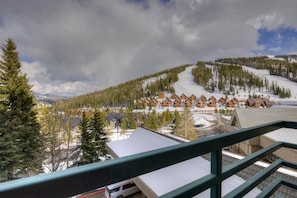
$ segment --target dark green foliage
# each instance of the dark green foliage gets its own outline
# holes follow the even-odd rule
[[[177,110],[176,109],[174,113],[174,117],[175,131],[176,129],[181,123],[181,116]]]
[[[160,114],[157,113],[156,110],[152,110],[150,113],[145,115],[145,117],[143,125],[144,128],[152,130],[157,130],[164,126],[167,126],[173,122],[174,122],[175,118],[175,113],[173,113],[168,110],[165,111]]]
[[[234,65],[230,64],[208,63],[213,68],[206,67],[205,63],[199,61],[197,64],[198,67],[193,69],[192,73],[194,77],[194,81],[200,85],[204,86],[205,89],[212,92],[217,88],[218,90],[229,94],[235,94],[235,87],[237,87],[245,89],[245,87],[262,89],[264,87],[264,83],[262,79],[257,76],[242,69],[242,66]],[[217,82],[213,80],[213,76],[216,76]]]
[[[269,57],[263,56],[259,56],[261,57],[257,57],[237,58],[229,58],[217,59],[216,62],[226,63],[231,64],[243,65],[255,68],[256,69],[265,69],[269,70],[270,74],[273,75],[281,76],[290,79],[288,80],[296,81],[297,71],[297,63],[288,61],[289,56],[278,56],[278,58],[283,58],[286,60],[272,59],[267,58]]]
[[[281,99],[282,98],[291,97],[291,93],[290,89],[280,88],[277,84],[277,83],[273,81],[270,87],[270,89],[274,95],[279,95]]]
[[[104,121],[105,119],[103,113],[99,111],[95,111],[91,121],[90,126],[91,133],[95,134],[94,135],[94,139],[96,151],[96,155],[99,156],[103,156],[107,154],[107,149],[106,151],[105,145],[108,140],[108,137],[106,132],[104,128]]]
[[[22,75],[20,70],[21,66],[16,49],[16,45],[10,37],[2,48],[2,61],[0,61],[0,180],[8,180],[24,176],[41,172],[42,168],[42,162],[43,158],[42,153],[42,141],[39,124],[36,118],[36,113],[33,108],[34,108],[33,96],[26,75]]]
[[[147,129],[150,129],[151,125],[151,123],[149,115],[146,115],[145,118],[143,127]]]
[[[128,127],[130,129],[136,129],[136,122],[134,114],[131,109],[128,113],[128,124],[129,122]]]
[[[270,59],[265,56],[258,57],[238,58],[229,58],[219,59],[215,61],[218,62],[230,64],[235,64],[248,66],[257,69],[266,69],[270,71],[270,75],[275,75],[283,77],[295,82],[297,82],[297,63],[288,61],[289,57],[296,57],[296,55],[290,55],[288,56],[277,56],[278,58],[282,58],[285,60],[277,59]],[[291,92],[289,89],[281,88],[273,82],[270,86],[266,78],[264,82],[258,78],[250,77],[248,81],[248,86],[250,90],[252,86],[258,87],[259,91],[264,87],[268,90],[270,90],[273,94],[278,95],[282,98],[291,97]]]
[[[208,84],[208,83],[213,76],[212,71],[210,68],[206,67],[205,63],[203,62],[198,62],[197,65],[198,67],[193,69],[192,72],[194,78],[194,82],[202,86],[206,89]]]
[[[121,128],[122,130],[126,130],[127,128],[127,119],[124,117],[122,117]]]
[[[155,130],[159,129],[158,128],[158,121],[157,114],[155,110],[153,110],[151,114],[150,121],[150,129]]]
[[[159,119],[160,125],[165,126],[170,124],[173,120],[174,115],[167,109],[166,111],[162,112],[160,116],[159,115]]]
[[[128,109],[126,112],[122,112],[121,115],[121,129],[124,130],[131,129],[135,129],[136,127],[136,122],[134,114],[132,111],[132,109]]]
[[[95,160],[93,159],[96,154],[95,147],[94,149],[93,139],[94,139],[93,135],[89,129],[89,121],[87,117],[86,116],[85,111],[82,116],[82,120],[80,124],[81,138],[81,142],[82,158],[80,162],[80,164],[84,164],[91,163]]]
[[[107,153],[107,149],[106,151],[105,145],[108,140],[107,134],[104,128],[104,118],[105,120],[103,113],[99,111],[95,111],[91,118],[89,120],[86,116],[84,112],[82,118],[82,120],[80,126],[81,133],[82,138],[81,142],[82,158],[80,164],[86,164],[95,162],[100,161],[99,157],[102,156],[102,157],[106,155]]]

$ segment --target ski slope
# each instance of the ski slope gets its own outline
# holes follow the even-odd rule
[[[249,94],[253,95],[253,93],[260,95],[269,96],[270,100],[278,101],[289,100],[297,100],[297,83],[291,81],[285,78],[278,76],[270,75],[268,70],[258,70],[247,66],[243,66],[243,69],[260,77],[265,78],[270,82],[268,83],[276,82],[279,87],[289,88],[291,91],[291,97],[283,99],[278,96],[268,92],[261,92],[257,89],[253,89],[249,91],[244,92],[244,90],[238,90],[238,93],[233,96],[227,96],[231,98],[235,97],[239,99],[248,99]],[[189,97],[192,93],[198,97],[202,95],[206,96],[206,98],[213,96],[218,99],[225,96],[224,94],[217,91],[211,93],[207,91],[201,86],[197,84],[193,81],[192,70],[195,66],[191,66],[186,68],[186,70],[178,74],[178,81],[174,84],[175,92],[179,96],[183,94],[183,93]]]

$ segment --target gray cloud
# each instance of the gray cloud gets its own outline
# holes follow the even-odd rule
[[[36,91],[45,92],[51,91],[58,92],[72,92],[81,93],[100,89],[164,69],[186,63],[194,63],[198,60],[204,60],[222,57],[242,56],[253,55],[251,51],[261,49],[257,42],[259,36],[257,31],[258,27],[272,29],[282,26],[297,28],[296,0],[288,0],[281,1],[273,0],[249,1],[219,0],[178,0],[163,4],[155,0],[148,1],[144,6],[138,3],[121,0],[110,1],[106,0],[87,0],[83,1],[63,0],[47,0],[43,1],[35,0],[2,0],[0,8],[0,42],[4,43],[8,36],[15,40],[21,55],[29,57],[37,62],[27,63],[25,69]],[[38,72],[33,70],[38,68]]]

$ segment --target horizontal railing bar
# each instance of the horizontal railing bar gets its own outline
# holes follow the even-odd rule
[[[231,145],[262,135],[271,131],[279,129],[283,127],[284,123],[283,121],[274,121],[276,122],[265,123],[267,124],[258,125],[253,127],[240,129],[232,132],[225,133],[220,135],[202,139],[200,142],[205,141],[207,141],[210,148],[209,149],[207,153],[214,151],[219,150],[227,146]],[[200,154],[204,154],[206,153],[202,153]]]
[[[282,146],[293,149],[297,149],[297,144],[287,143],[289,142],[284,142],[284,145]]]
[[[270,196],[274,194],[273,193],[277,191],[277,190],[281,185],[285,185],[286,186],[294,189],[297,190],[297,186],[296,184],[280,178],[278,178],[276,179],[260,193],[256,198],[261,198],[272,197]]]
[[[295,169],[297,170],[297,164],[287,161],[283,161],[283,166],[284,166]]]
[[[256,198],[264,198],[269,197],[279,188],[282,183],[282,179],[278,178],[277,178],[260,193],[258,195]]]
[[[273,152],[282,147],[283,143],[284,142],[275,142],[275,143],[269,146],[257,151],[246,157],[240,160],[236,161],[231,164],[224,167],[223,166],[222,177],[225,179],[233,175],[247,167],[252,164],[261,159],[267,155]]]
[[[268,167],[264,169],[249,179],[244,183],[223,197],[226,198],[240,198],[242,197],[247,193],[254,188],[261,182],[278,169],[282,165],[282,161],[283,160],[279,159],[274,162]]]
[[[283,126],[284,128],[288,128],[297,129],[297,125],[296,122],[288,121],[283,121]]]
[[[174,198],[181,197],[192,197],[210,188],[210,186],[215,185],[216,183],[216,175],[212,174],[209,174],[199,179],[194,181],[179,188],[175,189],[175,190],[161,196],[159,197],[162,198],[171,198],[176,197]]]
[[[286,180],[282,180],[282,184],[289,187],[294,189],[297,190],[297,184],[295,183],[290,182]]]

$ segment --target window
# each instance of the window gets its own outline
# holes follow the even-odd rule
[[[107,189],[109,193],[110,194],[116,192],[120,190],[120,187],[119,187],[112,189],[108,189],[107,187]]]
[[[130,188],[136,185],[132,183],[128,183],[130,184],[127,184],[123,186],[123,190]]]

